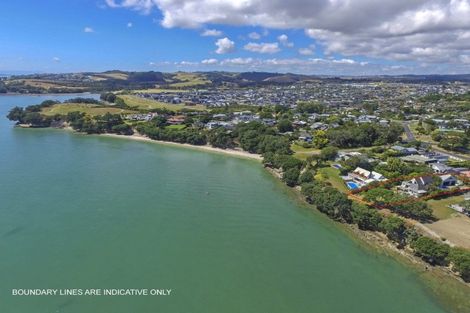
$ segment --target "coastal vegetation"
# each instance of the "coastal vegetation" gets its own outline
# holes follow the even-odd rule
[[[434,220],[433,209],[424,201],[417,201],[394,190],[399,182],[393,179],[405,176],[429,174],[431,169],[427,166],[402,162],[389,147],[401,140],[403,129],[400,124],[393,122],[389,124],[343,122],[339,124],[335,119],[328,119],[337,126],[313,132],[313,140],[305,145],[315,148],[317,152],[309,154],[302,158],[297,158],[292,146],[298,152],[308,148],[292,145],[300,133],[293,117],[300,114],[317,114],[326,111],[325,107],[315,102],[301,103],[294,109],[281,109],[274,106],[258,107],[242,107],[245,111],[238,111],[233,107],[217,108],[210,111],[202,107],[163,104],[131,95],[117,95],[113,93],[103,93],[101,101],[77,98],[64,103],[49,101],[24,108],[14,107],[7,116],[10,120],[36,127],[46,127],[58,125],[67,125],[77,131],[92,134],[111,133],[123,135],[131,135],[136,132],[151,139],[196,145],[208,145],[223,149],[237,149],[263,156],[263,165],[275,172],[287,186],[299,189],[305,200],[330,218],[341,223],[354,224],[361,230],[381,232],[400,249],[409,250],[424,261],[431,265],[447,267],[468,282],[470,277],[470,251],[454,247],[421,234],[413,225],[413,221],[426,222]],[[351,195],[340,177],[358,167],[383,173],[390,181]],[[340,149],[361,148],[365,156],[352,155],[344,159],[337,160]],[[238,114],[241,119],[256,114],[259,118],[236,123],[231,127],[225,127],[229,115]],[[436,185],[429,190],[430,194],[439,192]],[[145,117],[145,120],[133,120],[136,115]],[[338,162],[336,168],[331,166]]]

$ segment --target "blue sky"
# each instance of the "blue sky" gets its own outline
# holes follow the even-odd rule
[[[379,1],[357,0],[357,5],[351,6],[347,0],[293,0],[289,1],[271,0],[222,0],[217,2],[206,0],[51,0],[45,1],[29,0],[3,1],[0,12],[0,72],[24,71],[31,72],[56,72],[122,70],[194,71],[199,70],[266,71],[345,75],[423,73],[470,73],[470,0],[434,1],[417,1],[412,5],[407,1],[396,0],[389,8]],[[371,16],[367,9],[382,8]]]

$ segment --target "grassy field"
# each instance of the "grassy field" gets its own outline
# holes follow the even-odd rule
[[[15,80],[10,82],[13,83],[21,83],[27,86],[46,89],[54,88],[69,89],[77,90],[78,89],[86,89],[83,87],[72,87],[66,86],[57,82],[45,80],[35,79],[25,79],[21,80]]]
[[[324,167],[319,170],[320,176],[321,174],[321,179],[327,182],[331,183],[332,186],[345,194],[349,191],[340,175],[340,171],[338,169],[331,167]]]
[[[319,154],[320,153],[320,149],[314,148],[305,148],[300,145],[296,143],[291,144],[291,148],[294,153],[294,157],[295,157],[302,160],[306,160],[308,156],[315,154]]]
[[[426,135],[418,133],[418,131],[416,130],[418,126],[418,122],[415,121],[410,123],[409,126],[410,129],[414,135],[416,139],[417,140],[421,141],[428,142],[436,143],[431,137],[430,135]]]
[[[165,92],[169,93],[182,92],[188,92],[189,90],[174,89],[162,88],[149,88],[151,89],[147,89],[133,90],[133,93],[161,93]]]
[[[118,97],[124,100],[127,105],[131,107],[136,107],[139,109],[147,110],[154,109],[165,109],[176,112],[184,109],[188,109],[198,111],[202,111],[206,109],[205,106],[200,105],[190,106],[181,105],[175,104],[169,104],[152,100],[130,95],[119,95]]]
[[[91,104],[85,104],[67,103],[65,104],[57,104],[50,107],[43,108],[41,113],[48,116],[52,116],[58,114],[62,115],[66,115],[67,113],[76,111],[83,112],[90,115],[94,116],[101,115],[108,113],[115,114],[120,114],[135,113],[135,111],[127,110],[119,108],[113,107],[104,107]]]
[[[176,73],[175,77],[173,77],[181,82],[179,82],[171,83],[170,86],[176,88],[181,88],[194,86],[210,84],[211,82],[212,81],[206,79],[205,77],[200,74],[192,73]]]
[[[446,219],[450,218],[455,211],[447,206],[459,203],[463,201],[464,201],[464,196],[460,196],[450,197],[442,199],[436,200],[434,199],[427,201],[428,205],[432,208],[434,216],[438,218],[439,219]]]
[[[169,129],[178,130],[182,130],[186,128],[186,125],[170,125],[165,128]]]
[[[111,79],[115,79],[126,80],[128,79],[128,75],[124,73],[117,72],[113,73],[105,73],[97,74],[92,76],[92,79],[96,80]]]

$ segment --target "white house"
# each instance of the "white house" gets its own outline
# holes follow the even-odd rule
[[[354,181],[362,186],[369,184],[373,182],[383,181],[387,179],[381,174],[377,172],[373,171],[369,171],[365,169],[358,167],[353,171],[353,172],[349,173],[349,177]]]

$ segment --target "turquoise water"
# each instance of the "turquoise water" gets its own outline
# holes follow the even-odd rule
[[[314,312],[325,313],[430,313],[445,312],[425,291],[415,273],[392,259],[364,250],[323,217],[297,205],[279,184],[257,162],[185,149],[127,140],[78,135],[62,130],[26,129],[14,128],[4,117],[9,108],[18,104],[26,105],[39,102],[43,98],[0,96],[0,312],[15,313],[78,312],[97,313],[111,312],[240,313]],[[170,296],[148,297],[92,297],[88,296],[14,297],[10,295],[12,288],[150,288],[173,289]]]

